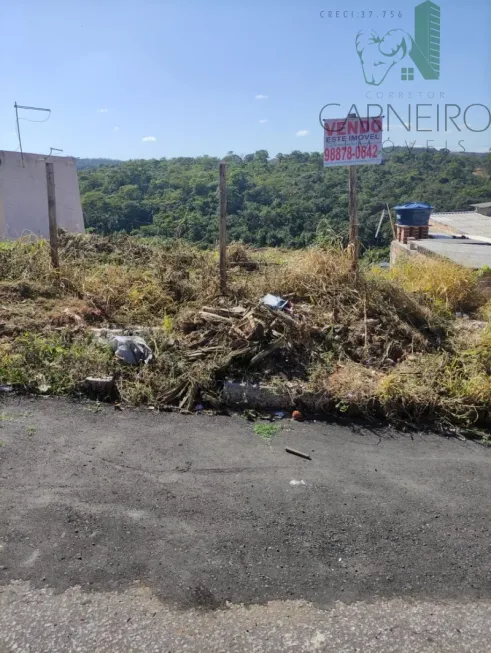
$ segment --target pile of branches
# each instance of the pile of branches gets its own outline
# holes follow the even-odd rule
[[[301,314],[293,315],[259,304],[246,306],[205,306],[194,314],[182,316],[179,325],[182,335],[175,344],[185,365],[186,370],[177,383],[160,397],[161,404],[179,404],[180,408],[191,409],[200,391],[203,398],[214,404],[213,396],[217,382],[230,377],[260,381],[275,375],[291,378],[305,377],[310,358],[314,355],[314,350],[308,348],[317,332]]]
[[[341,315],[325,306],[302,301],[295,303],[291,311],[273,309],[261,303],[244,302],[236,306],[227,305],[223,298],[223,305],[204,306],[196,311],[187,310],[179,315],[175,325],[178,336],[174,344],[174,353],[179,359],[181,372],[172,385],[160,398],[162,404],[179,404],[181,408],[191,409],[201,392],[201,398],[217,397],[216,391],[222,381],[227,379],[254,382],[267,382],[274,378],[306,385],[313,365],[323,365],[327,358],[333,362],[354,362],[372,369],[387,369],[406,356],[431,349],[434,334],[426,323],[410,326],[398,318],[396,312],[387,307],[375,319],[369,301],[362,305],[361,317],[357,306]]]

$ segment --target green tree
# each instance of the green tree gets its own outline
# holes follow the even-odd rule
[[[228,167],[228,225],[230,238],[259,246],[303,247],[315,242],[335,241],[346,243],[348,236],[348,173],[346,167],[323,169],[322,153],[294,151],[290,154],[279,154],[272,160],[265,149],[241,157],[229,151],[225,157]],[[217,242],[218,195],[217,190],[219,158],[203,156],[130,161],[79,170],[80,189],[86,225],[101,233],[123,231],[168,238],[184,238],[204,246]],[[381,236],[376,242],[375,235],[380,213],[387,202],[390,206],[412,200],[428,201],[440,211],[469,209],[469,204],[491,200],[491,181],[482,171],[491,167],[491,157],[468,153],[457,154],[401,148],[386,157],[385,166],[361,166],[358,173],[360,233],[364,248],[387,246],[392,236],[388,224],[384,225]]]

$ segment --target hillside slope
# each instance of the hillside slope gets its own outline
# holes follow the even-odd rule
[[[76,158],[76,164],[77,170],[81,170],[88,169],[97,168],[103,165],[109,165],[122,163],[122,161],[116,159],[102,158]]]
[[[262,150],[243,157],[230,153],[225,159],[228,163],[228,221],[230,238],[259,246],[301,247],[313,243],[317,234],[347,238],[347,168],[323,169],[322,154],[296,151],[270,159],[268,152]],[[217,241],[217,200],[218,158],[204,156],[195,158],[135,160],[113,165],[80,170],[79,176],[86,225],[103,234],[122,231],[173,238],[183,238],[196,243],[208,244]],[[386,202],[393,206],[403,201],[418,200],[430,202],[439,211],[464,210],[472,203],[491,199],[491,154],[486,159],[476,154],[458,154],[435,151],[409,151],[401,149],[386,157],[385,165],[360,167],[359,172],[359,210],[362,240],[366,246],[375,245],[374,236],[380,213]],[[387,224],[380,245],[390,238]],[[474,175],[476,168],[488,171],[485,175]]]

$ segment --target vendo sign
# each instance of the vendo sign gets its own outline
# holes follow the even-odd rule
[[[350,117],[338,119],[324,119],[324,167],[365,165],[382,163],[382,155],[383,131],[382,118],[369,118]]]

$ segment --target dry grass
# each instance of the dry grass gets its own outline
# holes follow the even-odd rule
[[[0,248],[0,270],[4,280],[0,286],[0,383],[15,383],[30,390],[41,384],[54,393],[76,392],[86,375],[116,375],[122,399],[132,404],[180,404],[190,408],[198,399],[218,406],[220,382],[226,378],[262,381],[288,380],[327,399],[322,404],[343,412],[384,415],[397,420],[427,420],[466,425],[487,420],[491,401],[491,337],[481,323],[473,322],[469,335],[456,327],[455,311],[476,312],[484,301],[477,290],[477,276],[450,263],[429,259],[407,263],[387,274],[362,272],[355,278],[345,251],[312,248],[304,251],[252,250],[235,243],[230,250],[228,295],[220,297],[216,251],[201,251],[183,243],[159,244],[124,236],[108,237],[62,235],[60,255],[62,266],[59,279],[51,268],[46,243],[14,243]],[[90,326],[159,327],[145,336],[155,355],[152,365],[134,369],[115,360],[111,351],[90,337]],[[290,299],[293,309],[290,321],[259,305],[261,297],[268,292]],[[199,317],[203,305],[229,316],[224,320]],[[245,310],[236,316],[226,312],[240,305]],[[259,365],[252,362],[259,353],[262,357]]]
[[[407,361],[381,381],[378,396],[385,415],[390,418],[415,422],[431,420],[441,426],[483,424],[489,424],[489,412],[491,404],[491,380],[489,374],[488,355],[482,356],[470,351],[454,354],[446,353],[422,356],[413,361]]]
[[[379,370],[370,369],[363,365],[352,361],[347,361],[343,364],[337,362],[334,367],[321,365],[315,367],[311,371],[309,388],[316,393],[322,393],[329,397],[330,405],[340,412],[352,415],[370,415],[376,412],[379,383],[385,374]]]
[[[412,259],[400,263],[385,274],[389,281],[400,286],[403,290],[418,297],[420,301],[431,307],[433,311],[453,316],[455,312],[472,313],[485,303],[485,299],[479,291],[478,286],[479,277],[477,272],[464,268],[444,259],[417,256]]]
[[[53,278],[50,264],[49,247],[45,241],[32,241],[29,239],[22,239],[12,243],[0,243],[0,279],[20,281],[27,280],[35,280],[39,282],[48,282]]]

